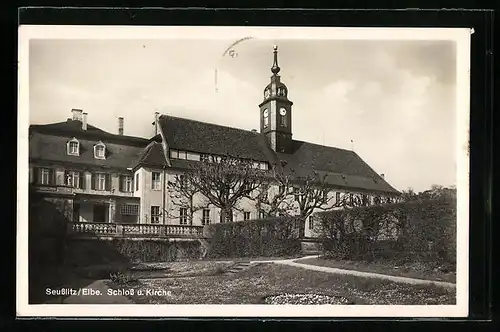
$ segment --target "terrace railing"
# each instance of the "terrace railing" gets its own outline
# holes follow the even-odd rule
[[[177,225],[134,224],[100,223],[88,222],[68,222],[68,233],[72,235],[87,235],[121,237],[147,237],[170,238],[199,238],[203,237],[203,226]]]

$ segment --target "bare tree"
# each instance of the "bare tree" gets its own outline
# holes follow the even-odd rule
[[[174,181],[168,181],[169,190],[169,194],[172,204],[181,208],[187,208],[188,213],[187,218],[189,222],[189,226],[193,224],[194,213],[198,211],[209,207],[210,203],[204,196],[200,194],[200,190],[190,182],[191,178],[187,177],[183,174],[179,174],[174,176]],[[179,218],[182,216],[172,214],[167,211],[163,211],[171,218]]]
[[[317,210],[330,210],[336,208],[347,208],[357,206],[363,204],[362,199],[352,193],[335,196],[329,194],[333,191],[327,180],[327,175],[321,176],[316,172],[311,175],[297,178],[295,185],[292,190],[293,197],[298,215],[303,222],[301,224],[300,235],[304,237],[305,227],[305,221]]]
[[[288,199],[290,196],[290,191],[292,187],[292,179],[290,175],[273,169],[270,173],[269,181],[263,181],[257,189],[246,196],[255,202],[257,211],[261,212],[264,216],[264,218],[280,216],[281,215],[290,215],[293,208]]]
[[[252,161],[226,156],[213,156],[209,160],[194,163],[184,175],[185,180],[191,185],[196,192],[201,194],[207,199],[209,203],[221,209],[221,221],[230,221],[233,211],[237,206],[241,199],[250,195],[250,193],[259,188],[266,178],[265,171],[259,169],[255,167]]]

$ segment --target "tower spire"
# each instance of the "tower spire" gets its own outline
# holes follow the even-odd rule
[[[279,74],[280,68],[278,65],[278,55],[277,57],[278,46],[276,45],[274,45],[274,58],[273,65],[271,69],[272,73],[275,75]]]

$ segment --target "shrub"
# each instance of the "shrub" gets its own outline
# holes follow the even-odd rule
[[[420,201],[413,201],[379,206],[361,207],[318,213],[320,224],[320,232],[323,244],[324,256],[328,258],[359,260],[388,259],[397,260],[401,262],[418,261],[432,261],[448,265],[455,266],[456,252],[455,232],[456,226],[456,201],[448,198]]]
[[[110,273],[110,280],[114,283],[118,285],[127,285],[131,283],[139,281],[138,280],[138,279],[133,277],[131,273],[124,271],[116,271],[118,272]]]
[[[259,256],[263,257],[280,256],[295,254],[299,252],[301,248],[299,235],[300,219],[296,217],[280,217],[271,219],[215,224],[209,226],[208,233],[210,237],[210,245],[206,256],[214,258],[223,257],[255,257]]]

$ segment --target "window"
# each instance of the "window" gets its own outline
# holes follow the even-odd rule
[[[228,222],[232,222],[233,220],[233,212],[229,212],[226,216],[226,219],[224,220],[222,215],[222,211],[220,211],[220,221],[221,223]]]
[[[259,166],[260,169],[262,170],[266,170],[267,168],[267,163],[263,162],[261,162]]]
[[[309,219],[309,228],[310,230],[314,229],[314,220],[313,216],[310,216]]]
[[[340,202],[341,197],[340,196],[340,192],[336,192],[335,195],[335,200],[337,203]]]
[[[132,176],[122,176],[121,179],[121,191],[124,192],[132,192],[133,190],[133,180]]]
[[[200,161],[200,154],[197,153],[187,152],[186,159],[189,160],[196,161]]]
[[[159,172],[152,172],[152,189],[155,190],[160,190],[161,188],[161,184],[160,179],[161,177]]]
[[[380,197],[374,197],[374,204],[376,205],[380,204]]]
[[[263,124],[264,128],[268,127],[269,123],[269,114],[268,109],[264,109],[263,114]]]
[[[244,218],[245,222],[246,220],[250,220],[250,212],[246,211],[244,213]]]
[[[200,160],[203,162],[209,162],[210,160],[210,156],[206,154],[202,154],[200,157]]]
[[[135,178],[135,190],[138,191],[139,189],[139,173],[136,173]]]
[[[93,189],[102,191],[107,190],[107,174],[101,173],[96,173],[94,177],[94,187]]]
[[[293,190],[294,197],[297,202],[300,198],[300,189],[296,187],[294,187]]]
[[[187,157],[186,151],[178,151],[178,159],[186,159]]]
[[[151,206],[151,223],[156,224],[160,222],[160,207],[158,206]]]
[[[46,168],[41,168],[40,171],[40,184],[44,185],[48,185],[51,184],[51,174],[50,169]]]
[[[135,216],[139,215],[139,205],[137,204],[125,204],[121,205],[121,215],[130,215]]]
[[[104,144],[101,141],[94,146],[94,157],[97,159],[105,159],[106,152],[106,148]]]
[[[282,127],[287,127],[286,115],[281,115],[280,118],[281,122],[280,120],[280,123]]]
[[[170,157],[174,159],[178,159],[178,151],[176,150],[170,150]]]
[[[68,142],[67,145],[67,154],[70,155],[74,155],[78,156],[79,154],[79,141],[75,138],[74,138]]]
[[[187,225],[188,213],[188,209],[186,208],[180,208],[180,224],[183,225]]]
[[[209,225],[210,223],[210,210],[208,209],[203,209],[202,225]]]
[[[362,197],[362,203],[364,206],[368,206],[369,204],[369,199],[367,195],[363,194]]]
[[[186,184],[185,177],[184,175],[180,175],[179,177],[178,175],[179,187],[181,189],[185,189]]]
[[[259,219],[265,219],[265,215],[264,211],[260,210],[262,211],[259,211]]]
[[[66,171],[65,174],[65,181],[66,185],[74,188],[79,189],[81,186],[82,182],[81,173],[77,171]]]

